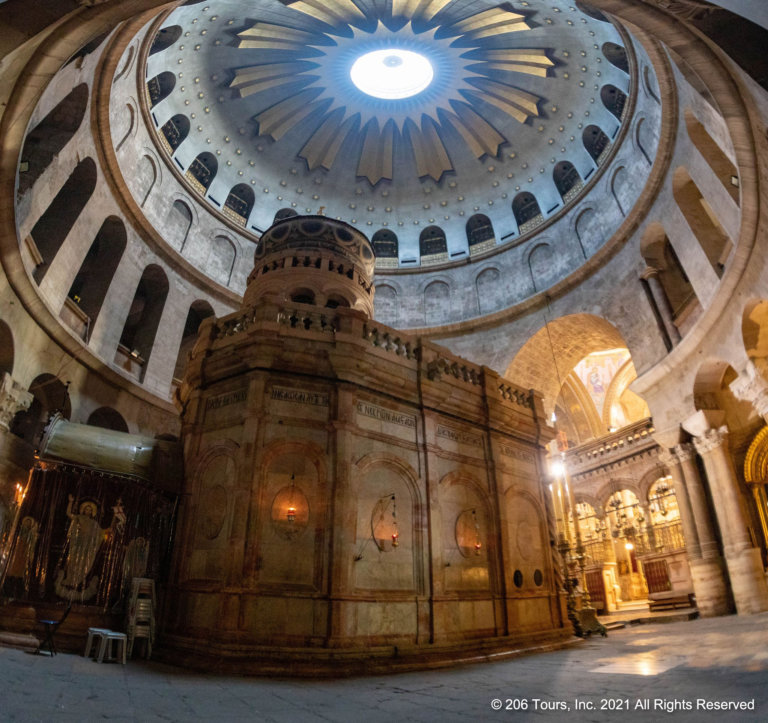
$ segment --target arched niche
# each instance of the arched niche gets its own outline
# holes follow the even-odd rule
[[[556,262],[556,256],[553,248],[547,243],[542,242],[536,245],[529,253],[527,258],[527,262],[533,286],[536,292],[548,287],[557,277],[558,273],[558,266]]]
[[[477,276],[475,280],[475,284],[479,310],[482,315],[504,307],[503,288],[500,271],[496,268],[491,267],[482,270]]]
[[[137,376],[142,379],[154,345],[157,331],[169,288],[167,276],[161,267],[151,264],[145,268],[135,291],[121,335],[119,345],[122,349],[117,350],[115,361],[119,364],[124,363],[126,355],[131,358],[130,369],[139,368]]]
[[[154,108],[159,103],[167,97],[173,91],[176,81],[176,77],[173,72],[164,71],[147,81],[147,90],[150,101],[150,106]]]
[[[197,339],[199,328],[203,320],[214,315],[214,311],[209,302],[202,300],[196,300],[190,306],[187,316],[178,352],[173,376],[176,380],[182,380],[189,356]]]
[[[104,406],[96,409],[90,414],[86,423],[88,425],[116,431],[128,433],[129,428],[124,418],[118,411],[111,407]]]
[[[673,196],[689,227],[700,245],[716,274],[722,276],[725,266],[733,248],[733,243],[719,222],[715,213],[700,191],[698,186],[684,167],[679,167],[674,171],[673,182]]]
[[[169,210],[165,230],[165,238],[172,246],[180,251],[184,249],[193,221],[193,215],[189,205],[186,201],[175,199]]]
[[[724,420],[730,433],[737,437],[762,426],[763,421],[750,402],[738,399],[729,386],[738,378],[737,372],[727,361],[717,358],[708,358],[702,362],[696,372],[692,389],[694,406],[699,411],[719,410],[725,413]]]
[[[226,215],[244,228],[255,203],[255,196],[253,191],[249,185],[245,184],[236,184],[230,191],[225,201],[223,209]]]
[[[555,165],[553,172],[553,180],[558,191],[564,203],[567,203],[577,196],[579,191],[583,186],[583,182],[579,173],[575,166],[568,161],[561,161]]]
[[[126,113],[123,117],[127,122],[127,127],[120,138],[120,139],[114,149],[119,152],[120,149],[131,136],[136,127],[136,111],[132,103],[125,103],[125,109]]]
[[[428,284],[424,290],[424,299],[425,321],[427,325],[435,325],[443,323],[449,319],[451,315],[451,304],[450,300],[451,294],[450,286],[445,282],[440,280],[436,280]]]
[[[48,114],[39,124],[26,135],[21,155],[21,165],[19,171],[18,193],[20,197],[32,187],[37,180],[50,165],[52,161],[70,141],[82,123],[88,103],[89,93],[87,84],[81,83],[74,87]]]
[[[598,166],[603,162],[606,153],[610,146],[610,140],[606,134],[597,126],[593,124],[585,128],[582,135],[582,140],[585,148],[594,161]]]
[[[227,286],[230,282],[233,269],[236,261],[237,251],[235,244],[229,237],[218,235],[213,238],[206,266],[207,273],[218,282]]]
[[[535,196],[529,192],[521,192],[516,195],[512,202],[512,211],[521,235],[531,230],[543,222],[543,216],[537,200]]]
[[[376,287],[375,299],[374,303],[375,309],[375,316],[383,323],[396,328],[398,324],[398,295],[396,289],[389,285],[385,284],[378,284]]]
[[[179,39],[183,29],[178,25],[165,27],[160,29],[153,40],[152,44],[149,51],[149,56],[161,52],[169,47]]]
[[[147,155],[143,155],[137,164],[135,180],[137,193],[137,196],[140,200],[140,206],[143,207],[150,195],[158,179],[158,165],[154,158]]]
[[[518,592],[532,591],[543,587],[550,581],[551,569],[547,539],[547,527],[543,513],[536,501],[529,495],[510,487],[503,497],[502,523],[504,527],[503,541],[505,557],[509,562],[506,572],[508,590]]]
[[[121,219],[111,215],[103,223],[90,247],[70,288],[67,296],[82,312],[86,317],[84,341],[88,340],[89,333],[98,317],[108,290],[126,247],[127,239],[125,227]]]
[[[175,152],[188,135],[190,128],[190,122],[187,116],[183,114],[176,114],[167,121],[161,128],[161,132],[168,144],[171,154]]]
[[[605,84],[600,91],[600,96],[604,106],[619,120],[622,120],[624,110],[626,106],[627,96],[622,90],[611,84]]]
[[[646,92],[657,104],[661,104],[658,88],[655,85],[655,79],[653,78],[650,66],[645,65],[642,72],[643,82]]]
[[[64,418],[69,419],[71,415],[71,404],[68,392],[68,384],[63,383],[57,376],[47,373],[36,376],[27,390],[33,395],[33,399],[28,409],[18,412],[14,417],[10,426],[11,432],[33,446],[39,444],[42,432],[49,418],[56,412],[61,413]]]
[[[90,158],[85,158],[74,169],[69,177],[33,228],[30,234],[42,259],[32,274],[36,282],[40,283],[72,228],[91,197],[95,188],[97,179],[96,163]]]
[[[217,173],[218,167],[218,163],[215,156],[209,152],[203,152],[194,159],[185,173],[186,178],[191,181],[194,188],[200,193],[204,195]]]

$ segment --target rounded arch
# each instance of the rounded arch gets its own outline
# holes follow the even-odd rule
[[[498,268],[492,266],[481,269],[475,278],[475,287],[478,303],[478,309],[481,314],[489,313],[503,306],[501,277],[501,273]]]
[[[167,142],[170,149],[172,155],[187,137],[190,130],[190,120],[185,114],[176,114],[167,121],[160,129],[163,136]]]
[[[129,429],[128,424],[120,413],[112,407],[104,406],[96,409],[90,414],[86,423],[88,425],[116,431],[128,433]]]
[[[630,492],[637,498],[638,502],[644,499],[639,482],[631,478],[625,477],[612,477],[605,482],[594,492],[594,499],[599,507],[599,511],[604,514],[606,513],[606,508],[611,498],[617,491],[626,490]],[[598,507],[594,509],[598,513]]]
[[[603,162],[610,146],[610,139],[597,125],[591,124],[585,128],[582,134],[582,141],[585,148],[596,164],[599,165]]]
[[[5,374],[13,375],[14,364],[15,360],[14,345],[14,340],[12,331],[9,325],[4,321],[0,319],[0,379],[1,381]]]
[[[661,103],[658,90],[654,86],[654,81],[652,78],[652,71],[649,65],[645,65],[642,72],[643,82],[646,92],[659,106]]]
[[[374,306],[376,313],[376,317],[384,323],[390,326],[397,327],[398,321],[399,303],[397,290],[392,284],[381,283],[376,285],[374,301]]]
[[[712,137],[690,108],[685,108],[684,115],[687,133],[692,142],[730,196],[738,204],[739,202],[739,186],[738,171],[733,163],[720,146]]]
[[[18,192],[20,196],[26,193],[49,166],[53,160],[70,141],[81,125],[88,105],[89,91],[87,83],[79,83],[26,135],[21,155],[21,164],[27,163],[26,170],[22,172],[20,167],[18,182]]]
[[[224,203],[224,213],[235,221],[241,226],[245,226],[255,203],[255,195],[251,187],[246,184],[242,183],[234,186],[230,191]]]
[[[490,218],[484,214],[476,213],[469,218],[466,224],[466,231],[468,243],[470,248],[479,244],[495,239],[495,232]]]
[[[131,45],[127,50],[125,56],[125,60],[121,68],[116,72],[113,80],[113,84],[125,76],[131,69],[136,53],[136,45]]]
[[[85,57],[90,54],[99,47],[100,47],[109,34],[109,30],[100,34],[84,45],[73,55],[69,58],[65,64],[65,66],[75,62]],[[75,66],[77,67],[81,67],[82,61]]]
[[[600,91],[600,96],[603,104],[618,120],[622,120],[624,110],[626,106],[627,96],[622,90],[611,84],[605,84]]]
[[[513,214],[518,226],[519,233],[523,234],[537,226],[544,220],[536,197],[531,192],[521,192],[516,195],[513,200],[511,205]]]
[[[444,230],[438,226],[433,225],[424,228],[420,234],[419,241],[420,255],[423,257],[428,257],[447,254],[447,242]]]
[[[217,174],[218,168],[218,162],[215,156],[209,152],[202,152],[192,162],[186,172],[186,177],[193,182],[193,185],[199,193],[204,194]]]
[[[196,300],[190,305],[185,323],[174,369],[173,378],[180,381],[183,377],[188,358],[196,342],[199,329],[204,319],[214,316],[214,311],[208,300]]]
[[[603,55],[606,59],[610,63],[621,70],[625,73],[629,74],[629,61],[628,56],[624,47],[612,42],[605,42],[601,47]]]
[[[424,289],[424,304],[425,320],[427,324],[434,325],[442,323],[448,320],[451,315],[451,287],[445,280],[437,279],[428,283]]]
[[[182,32],[181,26],[177,25],[164,27],[160,29],[153,40],[152,44],[149,51],[149,56],[161,52],[169,47],[178,40]]]
[[[119,151],[125,143],[133,134],[137,128],[136,121],[137,113],[132,101],[125,104],[125,108],[127,112],[127,128],[115,147],[115,151]]]
[[[192,205],[186,198],[175,198],[169,210],[166,223],[164,237],[172,246],[180,251],[184,249],[194,220],[193,216]]]
[[[207,273],[218,282],[224,285],[229,285],[237,257],[237,248],[235,242],[227,236],[219,234],[214,237],[208,257],[207,266]]]
[[[168,71],[164,71],[147,81],[147,91],[149,95],[150,105],[153,108],[163,100],[168,97],[175,87],[176,77],[174,73]]]
[[[159,165],[156,159],[148,154],[144,154],[137,165],[136,172],[135,181],[137,185],[137,195],[140,200],[140,206],[143,207],[148,199],[158,179],[159,173]]]
[[[59,412],[66,419],[70,419],[71,413],[71,403],[68,391],[69,382],[63,383],[59,377],[49,373],[44,373],[37,376],[30,384],[28,390],[34,396],[28,409],[18,412],[14,417],[10,426],[11,433],[23,439],[29,444],[34,446],[40,441],[40,437],[47,422],[54,413]]]
[[[399,245],[397,235],[389,229],[380,229],[374,233],[371,239],[373,250],[377,260],[382,259],[398,259],[399,255]]]
[[[568,161],[560,161],[555,166],[553,170],[553,180],[558,191],[564,203],[567,203],[574,198],[583,184],[580,174],[574,165]]]
[[[742,313],[741,327],[744,350],[748,358],[752,360],[760,373],[768,380],[768,300],[762,299],[752,299],[745,306]]]
[[[646,137],[646,130],[650,127],[645,117],[641,117],[636,121],[634,139],[636,145],[643,155],[649,166],[653,165],[651,154],[655,151],[652,144]]]
[[[275,215],[273,219],[273,224],[285,219],[293,217],[299,215],[295,209],[289,207],[287,208],[283,208],[278,210]]]

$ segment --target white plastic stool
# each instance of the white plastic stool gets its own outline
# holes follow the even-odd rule
[[[112,631],[108,629],[90,627],[92,628],[88,628],[88,636],[84,653],[84,657],[89,657],[94,639],[98,637],[100,645],[97,651],[100,650],[101,644],[104,640],[106,635]]]
[[[124,666],[126,662],[127,642],[127,634],[108,630],[102,638],[98,658],[98,662],[104,662],[106,656],[106,660],[119,659]],[[107,655],[108,650],[114,641],[120,645],[117,655]],[[114,654],[114,649],[112,646],[111,650]]]

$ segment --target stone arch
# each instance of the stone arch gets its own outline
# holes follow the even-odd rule
[[[585,128],[582,135],[582,139],[584,147],[597,165],[601,165],[605,158],[607,151],[610,147],[610,140],[606,134],[597,126],[593,124]]]
[[[81,68],[82,59],[93,52],[99,47],[100,47],[111,31],[107,31],[97,36],[80,48],[74,55],[69,58],[65,64],[66,66],[76,62],[76,67]]]
[[[568,161],[561,161],[555,165],[553,172],[553,180],[558,191],[564,203],[568,203],[577,195],[579,190],[583,187],[583,182],[579,173],[573,164]]]
[[[176,82],[176,78],[175,74],[169,71],[164,71],[147,81],[147,91],[149,95],[150,103],[150,107],[154,108],[159,103],[167,97],[173,91]]]
[[[130,137],[136,129],[136,111],[132,103],[126,103],[125,106],[127,110],[128,124],[127,129],[116,146],[114,150],[118,151]]]
[[[113,84],[126,75],[130,71],[136,52],[136,46],[134,44],[128,48],[126,57],[123,66],[116,73],[113,80]]]
[[[245,226],[255,203],[255,196],[253,191],[249,185],[241,183],[234,186],[228,194],[223,207],[225,215],[226,215],[240,225]]]
[[[182,29],[180,25],[174,25],[161,28],[156,35],[150,47],[149,54],[151,56],[168,48],[181,37]]]
[[[484,214],[476,213],[469,218],[466,224],[466,231],[468,243],[470,249],[478,244],[495,239],[495,233],[492,222],[488,216]]]
[[[388,284],[378,284],[376,287],[374,307],[375,305],[376,316],[381,322],[393,327],[397,327],[398,321],[398,294],[396,289],[392,286]]]
[[[425,322],[429,325],[437,325],[445,322],[451,317],[451,290],[449,284],[441,280],[436,280],[429,283],[424,290],[424,298]]]
[[[296,210],[288,207],[289,208],[283,208],[278,210],[275,215],[273,219],[273,224],[285,219],[297,216],[298,214]]]
[[[13,333],[9,325],[4,321],[0,319],[0,382],[6,374],[13,376],[15,356]]]
[[[611,192],[616,202],[622,216],[626,216],[626,212],[622,203],[622,197],[625,196],[629,185],[629,175],[625,166],[621,165],[613,170],[610,185]]]
[[[28,409],[18,412],[14,417],[10,426],[10,431],[33,446],[39,443],[42,432],[49,418],[56,412],[61,413],[64,418],[69,419],[71,415],[71,404],[68,391],[68,381],[66,384],[53,374],[43,373],[34,378],[27,390],[33,395],[33,399]]]
[[[603,55],[606,59],[610,63],[625,73],[629,74],[629,61],[628,56],[624,47],[612,42],[605,42],[602,46],[602,51]]]
[[[174,369],[173,378],[178,380],[182,379],[189,356],[196,342],[200,326],[204,319],[214,316],[214,311],[209,302],[205,300],[196,300],[190,305],[187,316],[181,339]]]
[[[667,45],[666,50],[680,73],[691,88],[714,109],[719,113],[719,108],[717,103],[703,79],[693,69],[684,58],[673,49]]]
[[[502,503],[502,541],[508,566],[505,571],[508,591],[525,591],[537,588],[535,581],[535,571],[539,570],[543,577],[542,584],[546,585],[551,582],[552,570],[549,552],[548,529],[546,514],[537,500],[531,495],[512,486],[505,491]],[[523,575],[519,585],[514,582],[513,574],[518,571]]]
[[[188,179],[192,181],[193,185],[199,193],[204,195],[217,173],[218,167],[218,163],[215,156],[209,152],[202,152],[191,163],[185,174]]]
[[[762,421],[750,402],[738,399],[729,386],[739,377],[731,363],[723,359],[710,357],[704,360],[698,367],[693,384],[693,401],[696,411],[722,411],[724,415],[718,425],[725,423],[731,433],[738,435],[752,430],[757,426],[762,426]]]
[[[647,403],[629,388],[629,384],[637,378],[637,373],[630,357],[616,373],[611,381],[606,393],[603,405],[602,427],[604,430],[619,429],[623,427],[640,421],[651,416]]]
[[[502,297],[501,278],[501,273],[496,267],[489,267],[480,271],[477,275],[475,281],[475,285],[478,302],[478,307],[481,314],[487,314],[503,307],[504,301]]]
[[[698,304],[698,300],[692,285],[667,236],[665,229],[661,224],[654,222],[647,227],[641,240],[640,252],[648,267],[656,270],[659,282],[671,310],[673,322],[677,322],[684,314],[691,304]]]
[[[551,414],[560,391],[560,381],[581,360],[593,352],[627,347],[627,343],[617,328],[604,318],[592,314],[578,313],[557,318],[544,325],[525,342],[506,369],[505,376],[516,381],[520,387],[538,389],[543,395],[546,414]]]
[[[580,211],[575,222],[574,229],[584,257],[587,258],[589,252],[593,252],[603,243],[602,232],[602,226],[599,224],[597,214],[593,208],[589,207]]]
[[[445,233],[442,228],[433,225],[424,228],[420,234],[419,241],[420,254],[422,258],[427,257],[433,257],[445,255],[447,260],[447,242]]]
[[[136,288],[120,338],[119,344],[139,365],[141,369],[139,377],[143,379],[143,375],[153,350],[157,331],[169,289],[169,284],[167,276],[162,268],[154,263],[145,268]],[[122,355],[116,354],[116,362],[122,359]]]
[[[30,234],[42,259],[32,274],[35,280],[39,285],[72,228],[91,197],[96,186],[97,174],[96,163],[88,156],[78,164],[33,228]]]
[[[659,106],[661,102],[659,95],[658,90],[654,89],[653,80],[651,75],[652,71],[649,65],[645,65],[642,72],[643,82],[646,92]]]
[[[186,200],[178,199],[173,200],[167,219],[164,236],[166,240],[175,248],[181,251],[184,249],[193,221],[193,214],[189,204]]]
[[[26,136],[21,155],[21,163],[27,162],[27,170],[19,173],[18,191],[19,196],[25,194],[34,184],[73,137],[81,125],[88,105],[89,91],[87,83],[80,83],[71,90]]]
[[[67,295],[87,317],[84,340],[88,341],[89,333],[98,317],[111,282],[127,245],[127,234],[122,220],[115,216],[109,216],[102,224],[75,277]]]
[[[556,275],[555,268],[553,262],[555,255],[554,249],[545,241],[534,246],[529,253],[527,257],[527,263],[534,290],[539,291],[549,286]]]
[[[741,331],[746,355],[752,360],[768,382],[768,300],[762,299],[752,299],[745,305],[742,315]]]
[[[622,90],[611,84],[605,84],[600,91],[600,96],[603,104],[618,120],[622,120],[624,110],[626,106],[627,96]]]
[[[606,507],[612,495],[619,491],[626,490],[632,493],[639,501],[643,499],[642,491],[638,481],[634,479],[626,477],[612,477],[598,488],[594,496],[599,506],[599,510],[604,514],[606,513]]]
[[[647,121],[645,117],[641,117],[637,121],[635,128],[635,141],[638,148],[641,152],[646,160],[649,166],[653,165],[651,154],[653,151],[652,145],[648,143],[647,139],[644,141],[644,129],[648,127]]]
[[[185,114],[176,114],[167,121],[160,129],[163,137],[167,142],[172,155],[187,137],[190,130],[190,120]]]
[[[694,145],[733,200],[738,204],[739,198],[738,172],[735,166],[722,149],[712,137],[690,108],[685,108],[684,117],[688,135]]]
[[[581,12],[590,17],[601,22],[610,23],[609,18],[602,12],[583,0],[575,0],[574,4]]]
[[[733,243],[717,219],[716,215],[685,167],[680,166],[675,170],[673,178],[673,196],[689,227],[700,245],[716,274],[722,276],[725,266],[733,248]]]
[[[539,225],[543,222],[543,216],[536,197],[531,192],[521,192],[516,195],[512,202],[512,211],[521,235],[531,230]]]
[[[120,413],[112,407],[102,406],[93,411],[89,416],[86,424],[91,426],[128,433],[129,429],[128,424]]]
[[[229,284],[237,255],[237,250],[234,242],[226,236],[218,235],[213,239],[206,266],[208,274],[217,281],[225,286]]]
[[[152,191],[158,179],[158,166],[155,160],[148,155],[143,155],[138,164],[136,170],[137,196],[140,200],[140,207],[143,207]]]

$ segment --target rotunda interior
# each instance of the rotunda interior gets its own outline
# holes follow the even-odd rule
[[[697,0],[237,0],[40,2],[30,11],[11,0],[1,3],[0,258],[3,269],[0,363],[0,628],[29,633],[45,610],[70,604],[73,646],[88,626],[121,627],[134,578],[152,578],[156,583],[159,654],[241,665],[256,650],[269,670],[340,666],[330,649],[392,665],[392,649],[415,665],[486,649],[563,639],[598,615],[633,606],[695,606],[701,616],[768,611],[768,273],[764,260],[768,235],[768,64],[764,58],[768,13],[754,4]]]

